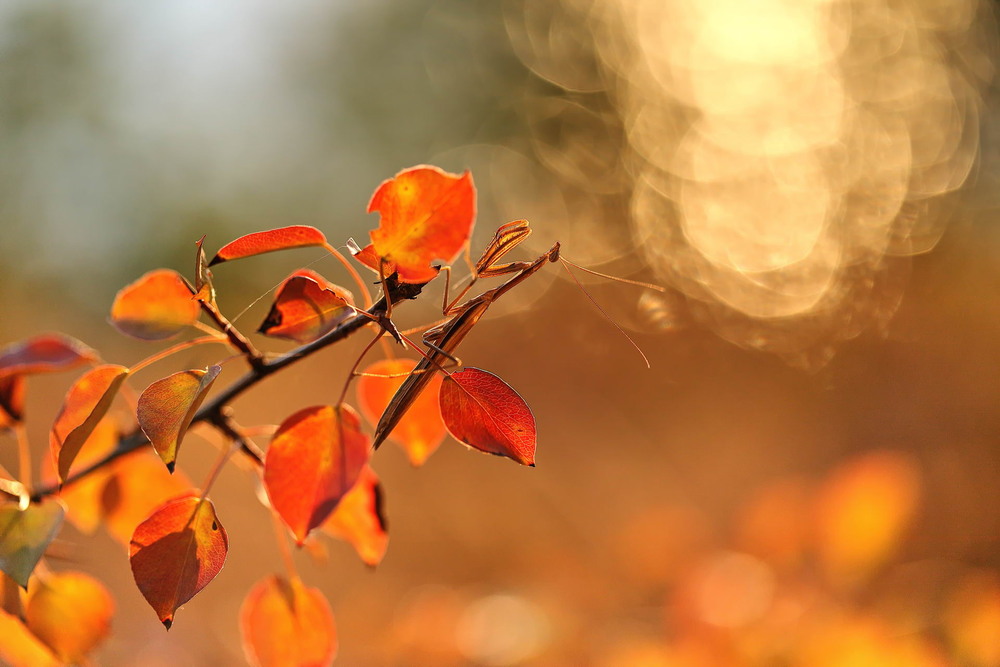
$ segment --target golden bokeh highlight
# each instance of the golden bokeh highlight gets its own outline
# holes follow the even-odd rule
[[[692,313],[737,344],[793,355],[854,336],[866,327],[885,322],[895,311],[902,288],[894,262],[935,247],[948,221],[936,201],[964,185],[977,161],[982,89],[993,73],[986,36],[992,23],[986,6],[977,0],[934,3],[834,0],[767,0],[751,3],[721,0],[690,3],[673,0],[602,0],[598,2],[525,0],[508,13],[508,31],[517,54],[534,74],[561,92],[531,96],[526,103],[538,161],[560,180],[570,201],[587,202],[594,212],[610,201],[623,200],[629,208],[616,216],[606,209],[604,231],[577,238],[575,220],[563,221],[560,233],[591,261],[605,261],[635,249],[659,278],[697,303]],[[626,224],[630,230],[631,247],[621,247]],[[652,321],[649,330],[671,330]],[[823,352],[812,363],[826,362]]]

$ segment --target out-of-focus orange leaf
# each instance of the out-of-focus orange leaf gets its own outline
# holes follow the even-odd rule
[[[214,365],[205,370],[196,369],[179,372],[152,383],[140,395],[137,406],[137,417],[139,425],[170,472],[174,471],[178,450],[194,416],[221,370],[221,366]]]
[[[83,364],[96,360],[98,356],[95,351],[74,338],[60,334],[45,334],[14,343],[0,350],[0,378],[14,375],[57,372],[69,370]]]
[[[816,627],[800,633],[798,651],[789,664],[799,667],[945,667],[950,664],[936,647],[917,633],[901,633],[875,618],[857,617],[838,618],[834,616],[817,623]]]
[[[113,473],[113,468],[119,461],[115,461],[111,464],[94,471],[70,485],[62,488],[57,495],[65,502],[67,513],[66,518],[83,533],[93,534],[100,525],[104,514],[101,499],[104,486]],[[101,459],[116,447],[120,434],[117,422],[114,418],[105,416],[96,426],[82,446],[70,471],[71,474]],[[43,457],[41,464],[41,478],[53,482],[56,478],[55,463],[53,457]]]
[[[435,451],[444,439],[446,432],[439,405],[438,396],[441,384],[441,376],[435,373],[388,436],[402,445],[412,465],[419,466]],[[360,410],[372,424],[376,424],[393,397],[406,378],[406,374],[413,370],[417,363],[408,359],[388,359],[377,362],[364,370],[365,374],[359,378],[357,387]],[[399,377],[375,377],[378,375],[394,375]]]
[[[223,262],[257,255],[275,251],[300,247],[317,246],[326,244],[326,239],[322,232],[312,226],[290,226],[282,228],[248,234],[229,243],[219,250],[208,266],[213,266]]]
[[[109,633],[111,620],[114,610],[114,603],[105,586],[89,575],[79,572],[63,572],[50,575],[34,583],[29,591],[25,611],[28,628],[40,639],[65,663],[80,663]]]
[[[16,616],[0,611],[0,656],[0,663],[14,667],[59,667],[63,664],[49,649],[45,644],[29,631],[25,624]]]
[[[736,528],[736,544],[748,552],[763,558],[772,565],[789,568],[798,565],[806,552],[813,527],[810,506],[812,499],[811,488],[801,479],[783,479],[761,488],[742,506]]]
[[[0,429],[8,428],[22,421],[24,415],[25,379],[23,375],[13,375],[0,378]]]
[[[21,593],[17,583],[10,577],[0,570],[0,611],[20,617],[23,615],[23,608],[21,602]]]
[[[1000,576],[994,571],[983,570],[966,575],[950,595],[945,608],[944,625],[953,646],[956,658],[961,659],[959,664],[980,665],[1000,665]]]
[[[144,340],[162,340],[172,337],[197,320],[200,313],[200,306],[187,282],[177,272],[167,269],[159,269],[147,273],[118,292],[111,310],[111,322],[121,333]]]
[[[301,546],[309,532],[325,520],[358,479],[370,455],[368,438],[361,432],[358,414],[347,405],[335,406],[314,406],[297,412],[283,422],[273,437],[265,459],[263,478],[271,504],[291,530]]]
[[[480,369],[469,367],[444,378],[439,396],[441,413],[448,430],[456,439],[481,451],[510,458],[525,465],[534,466],[536,433],[534,417],[524,400],[508,385],[496,375]]]
[[[124,545],[128,544],[137,526],[156,509],[171,499],[192,491],[192,482],[180,471],[170,474],[159,459],[149,450],[141,450],[126,455],[112,462],[109,467],[109,476],[101,491],[100,499],[103,523],[109,534]]]
[[[287,278],[278,288],[274,302],[267,316],[257,331],[269,336],[293,340],[302,343],[314,340],[331,330],[354,313],[352,296],[350,292],[329,282],[319,274],[307,269],[300,269]]]
[[[370,566],[376,566],[381,561],[386,551],[388,542],[387,523],[383,514],[383,492],[377,476],[370,466],[365,466],[360,477],[354,486],[341,500],[336,509],[322,525],[323,530],[347,541],[353,546],[364,563]]]
[[[828,573],[835,582],[851,582],[866,575],[887,560],[898,546],[916,511],[919,498],[919,473],[913,461],[902,453],[889,451],[877,451],[850,460],[832,472],[819,491],[817,506],[816,526],[819,556]]]
[[[6,503],[0,506],[0,571],[4,572],[22,587],[26,588],[30,576],[45,550],[57,534],[65,516],[65,510],[61,501],[54,499],[47,499],[38,504],[32,504],[22,510],[16,503]]]
[[[367,212],[380,212],[380,226],[370,233],[372,244],[354,255],[358,260],[377,271],[384,260],[386,275],[396,272],[401,283],[425,283],[437,275],[437,270],[430,265],[434,260],[441,260],[450,263],[457,255],[470,237],[476,214],[476,193],[471,174],[467,170],[462,176],[447,173],[437,167],[418,166],[400,172],[392,179],[386,180],[377,188],[370,201]]]
[[[166,628],[170,628],[176,610],[206,586],[222,570],[228,550],[228,538],[210,500],[189,496],[170,501],[160,507],[136,528],[129,545],[131,568],[138,588]]]
[[[334,617],[326,600],[318,589],[306,587],[297,578],[289,581],[275,574],[257,583],[245,599],[241,608],[240,623],[244,649],[248,662],[259,667],[310,667],[332,664],[337,652],[337,638]]]
[[[66,395],[62,408],[53,425],[50,435],[50,448],[53,456],[57,461],[57,473],[60,481],[66,480],[71,465],[85,442],[110,407],[116,393],[130,370],[120,365],[103,365],[89,371],[77,380]]]

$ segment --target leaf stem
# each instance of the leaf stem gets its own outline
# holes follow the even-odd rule
[[[32,458],[31,453],[30,444],[25,426],[22,422],[18,422],[13,425],[18,448],[19,479],[29,494],[34,485],[33,476]]]
[[[294,558],[291,549],[289,545],[285,526],[276,512],[273,508],[268,508],[269,513],[271,514],[276,540],[282,560],[290,581],[298,580],[299,576],[294,562]]]
[[[328,243],[324,243],[323,247],[343,265],[361,291],[366,309],[371,309],[373,302],[369,289],[353,265],[346,259],[342,253],[333,246]]]
[[[134,374],[148,366],[173,354],[198,345],[208,343],[228,343],[228,338],[213,330],[210,335],[178,343],[171,347],[154,354],[142,360],[131,367],[130,373]]]

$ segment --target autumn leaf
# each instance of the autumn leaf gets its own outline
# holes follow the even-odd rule
[[[53,456],[57,461],[57,472],[60,483],[66,479],[72,462],[91,433],[110,407],[116,393],[129,372],[126,367],[115,365],[103,365],[89,371],[78,379],[68,392],[50,433],[50,448]]]
[[[322,530],[347,541],[353,546],[364,563],[373,567],[380,563],[386,551],[388,542],[387,523],[383,514],[383,492],[377,476],[370,466],[365,466],[359,479],[352,489],[343,497],[335,510],[322,525]]]
[[[193,298],[192,289],[182,276],[173,270],[159,269],[147,273],[118,292],[111,309],[111,322],[121,333],[144,340],[161,340],[169,338],[179,333],[198,319],[200,312],[199,302]]]
[[[96,352],[76,339],[60,334],[44,334],[9,345],[0,351],[0,378],[16,375],[57,372],[69,370],[89,362],[95,361],[98,357]]]
[[[212,274],[208,267],[203,246],[205,236],[202,236],[196,243],[195,291],[195,300],[214,305],[216,300],[216,294],[212,279]]]
[[[319,274],[307,269],[300,269],[287,278],[278,288],[273,305],[257,332],[270,336],[293,340],[300,343],[310,342],[331,330],[356,312],[352,306],[353,298],[350,292],[329,282]]]
[[[430,265],[437,259],[450,263],[459,253],[470,237],[476,214],[475,191],[471,174],[467,171],[460,176],[447,173],[437,167],[418,166],[399,172],[395,177],[384,182],[377,188],[368,206],[368,212],[380,212],[380,226],[369,234],[373,243],[354,255],[358,260],[378,272],[381,262],[385,262],[385,275],[397,272],[400,283],[424,283],[435,277],[438,270]]]
[[[103,525],[110,535],[122,544],[127,546],[137,526],[156,509],[171,499],[192,492],[192,483],[180,470],[172,474],[167,471],[162,462],[152,451],[145,449],[128,454],[112,462],[109,467],[107,480],[100,490],[99,502]]]
[[[63,664],[27,627],[17,616],[1,611],[0,612],[0,663],[12,667],[59,667]]]
[[[228,537],[217,517],[212,502],[190,496],[172,500],[161,506],[136,528],[129,545],[130,563],[135,581],[140,591],[167,629],[171,627],[175,611],[205,587],[222,570],[228,550]]]
[[[439,405],[438,396],[441,384],[440,374],[435,372],[388,436],[402,445],[412,465],[419,466],[435,451],[444,439],[446,432]],[[375,363],[365,369],[364,374],[359,378],[357,388],[359,404],[362,413],[372,424],[376,424],[409,372],[416,366],[416,362],[406,359],[387,359]],[[380,375],[397,377],[376,377]]]
[[[208,266],[213,266],[223,262],[291,248],[326,245],[327,240],[321,231],[311,226],[290,226],[282,228],[248,234],[229,243],[219,250]]]
[[[22,510],[16,503],[7,503],[0,506],[0,569],[25,589],[30,576],[45,550],[57,534],[65,516],[65,510],[61,501],[54,499],[47,499],[38,504],[32,504]]]
[[[122,459],[119,459],[90,473],[86,476],[59,490],[58,495],[66,504],[66,518],[80,531],[87,534],[93,534],[101,524],[104,518],[101,497],[104,486],[113,473],[113,468]],[[70,470],[71,475],[103,458],[117,447],[120,434],[118,423],[113,417],[105,416],[96,426],[82,446]],[[41,478],[50,482],[57,480],[54,457],[46,456],[41,460]]]
[[[114,608],[114,602],[104,585],[89,575],[79,572],[59,572],[33,582],[26,601],[25,615],[28,628],[65,663],[79,663],[108,636]]]
[[[534,458],[536,439],[535,421],[530,409],[521,397],[500,378],[484,370],[469,367],[445,377],[439,394],[441,413],[448,430],[458,440],[481,451],[507,457],[525,465],[534,466]]]
[[[332,664],[337,652],[337,637],[333,614],[325,598],[318,589],[305,587],[296,577],[290,581],[273,574],[257,583],[244,600],[240,613],[240,625],[244,651],[249,662],[259,667],[308,667]]]
[[[194,416],[221,370],[221,366],[215,365],[205,370],[196,369],[179,372],[152,383],[140,395],[137,406],[137,417],[139,425],[171,473],[174,469],[178,450]]]
[[[345,404],[339,407],[315,406],[297,412],[283,422],[273,437],[265,459],[263,478],[271,504],[291,530],[301,546],[309,532],[325,520],[357,480],[370,455],[368,438],[360,431],[360,421],[356,412]]]
[[[25,379],[23,375],[12,375],[0,378],[0,429],[8,428],[22,421],[24,415]]]

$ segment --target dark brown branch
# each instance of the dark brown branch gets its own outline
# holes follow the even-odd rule
[[[225,409],[234,399],[267,377],[347,337],[371,322],[373,317],[377,320],[387,312],[387,302],[384,296],[366,313],[358,313],[315,341],[305,344],[269,361],[261,360],[245,374],[200,408],[192,420],[191,425],[201,422],[211,423],[228,437],[234,437],[227,429],[231,424]],[[136,450],[149,442],[144,433],[137,429],[120,439],[114,451],[66,479],[63,486],[72,484],[124,455]],[[413,284],[399,283],[391,277],[388,281],[389,293],[393,304],[416,298],[420,293],[425,284]],[[51,485],[34,490],[31,500],[36,502],[59,491],[59,485]],[[260,452],[253,451],[241,437],[241,450],[257,463],[261,462]]]

